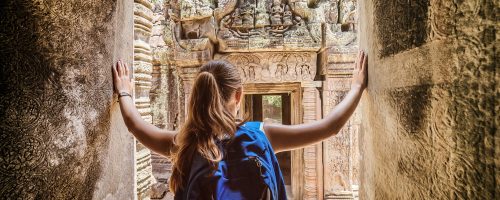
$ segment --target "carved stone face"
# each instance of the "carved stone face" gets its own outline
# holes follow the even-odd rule
[[[184,38],[189,39],[198,39],[200,36],[200,28],[199,24],[195,23],[192,21],[184,21],[183,23],[182,21],[182,26],[183,34]]]

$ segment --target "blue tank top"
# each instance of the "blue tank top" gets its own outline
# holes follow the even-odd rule
[[[224,158],[213,171],[208,162],[197,153],[193,158],[191,168],[183,188],[175,192],[175,200],[209,199],[224,200],[229,199],[234,200],[243,199],[256,200],[261,199],[268,191],[272,200],[286,200],[286,194],[284,180],[277,159],[269,141],[261,128],[262,122],[246,122],[244,125],[240,126],[232,139],[221,141],[219,147],[224,154]]]

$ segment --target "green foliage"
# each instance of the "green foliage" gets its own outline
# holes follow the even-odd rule
[[[270,105],[281,108],[282,106],[282,100],[280,95],[264,95],[263,97],[263,101],[265,101]]]

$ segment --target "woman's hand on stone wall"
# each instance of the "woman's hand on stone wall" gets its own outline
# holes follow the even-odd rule
[[[367,86],[368,75],[367,71],[368,63],[368,56],[362,51],[360,51],[357,57],[352,80],[351,89],[340,103],[336,105],[330,113],[322,119],[320,120],[305,124],[293,125],[264,124],[264,130],[275,152],[278,152],[301,148],[311,145],[326,139],[338,133],[349,119],[355,110],[360,100],[364,90]]]
[[[136,138],[138,140],[148,148],[165,156],[169,156],[170,150],[173,146],[173,139],[177,133],[177,132],[167,130],[163,130],[143,120],[141,115],[135,105],[131,96],[122,94],[119,102],[121,111],[124,122],[128,129]],[[113,67],[113,76],[114,88],[116,92],[121,93],[125,92],[129,94],[132,92],[132,85],[130,77],[130,71],[128,67],[124,62],[118,61]]]
[[[368,73],[368,56],[364,51],[360,50],[358,54],[357,58],[353,72],[353,76],[352,81],[351,88],[358,88],[362,90],[363,90],[367,87]]]
[[[129,69],[126,63],[123,63],[120,59],[113,67],[113,77],[114,87],[115,91],[119,93],[124,92],[131,94],[132,88]]]

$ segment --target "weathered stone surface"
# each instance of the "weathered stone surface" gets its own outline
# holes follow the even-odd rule
[[[316,23],[304,20],[304,14],[300,15],[300,11],[294,10],[295,6],[291,6],[284,1],[278,0],[269,1],[261,0],[247,0],[243,1],[239,1],[231,12],[222,17],[217,35],[219,43],[219,52],[241,52],[270,51],[317,51],[321,46],[322,37],[321,33],[322,27],[320,23]]]
[[[152,49],[153,57],[152,87],[150,91],[152,123],[157,127],[171,130],[175,130],[175,129],[170,116],[176,116],[176,111],[178,114],[177,102],[173,103],[171,101],[177,101],[177,89],[169,84],[173,77],[171,76],[173,68],[167,58],[168,47],[163,39],[164,30],[166,27],[166,23],[163,4],[157,2],[154,6],[152,35],[149,43]],[[157,182],[152,185],[151,194],[151,199],[167,199],[168,187],[168,180],[171,174],[171,163],[169,159],[152,151],[151,156],[152,173]]]
[[[499,194],[498,155],[499,149],[498,122],[498,68],[496,59],[498,44],[497,22],[498,4],[485,1],[389,1],[378,0],[360,2],[360,26],[361,32],[360,47],[369,53],[369,88],[365,95],[363,110],[364,115],[361,142],[363,160],[362,165],[360,197],[366,199],[494,199]]]
[[[302,196],[294,196],[294,199],[305,199],[307,200],[322,199],[323,195],[323,181],[322,172],[323,168],[322,163],[322,143],[314,145],[303,148],[303,159],[304,165],[303,172],[303,182],[299,182],[297,186],[291,186],[294,187],[298,187],[303,186],[304,190]],[[321,117],[320,113],[321,109],[318,89],[314,87],[305,87],[303,93],[303,98],[302,96],[304,113],[302,118],[303,123],[308,123],[313,122],[317,120]],[[298,170],[297,166],[296,168],[291,170]]]
[[[0,46],[1,80],[0,113],[0,199],[134,199],[134,164],[133,139],[123,123],[116,98],[113,99],[111,66],[119,59],[131,64],[132,60],[133,21],[132,2],[126,1],[21,1],[2,1],[0,10]]]

